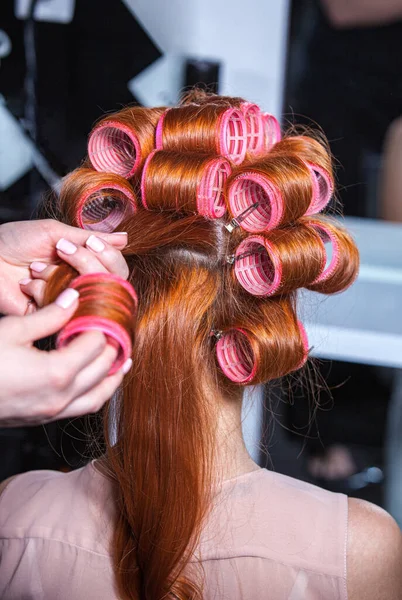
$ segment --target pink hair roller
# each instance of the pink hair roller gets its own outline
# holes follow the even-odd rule
[[[221,157],[212,157],[205,166],[203,175],[197,187],[196,195],[196,199],[197,212],[206,218],[215,219],[223,217],[226,213],[226,206],[224,192],[225,183],[232,170],[229,161]],[[143,206],[148,210],[152,210],[147,201],[146,184],[146,180],[148,176],[148,170],[151,162],[154,157],[161,150],[154,150],[147,158],[144,165],[141,181],[141,198]],[[176,209],[180,210],[181,207],[176,205]]]
[[[250,342],[247,333],[238,327],[227,331],[221,336],[216,345],[217,360],[222,371],[227,378],[235,383],[246,384],[252,381],[255,376],[257,370],[257,366]]]
[[[247,150],[247,127],[246,120],[242,111],[236,108],[229,108],[222,113],[217,125],[216,137],[216,152],[229,160],[239,166],[245,159]],[[160,118],[156,130],[156,147],[158,150],[165,149],[163,141],[164,118],[169,111],[169,108]],[[206,152],[201,147],[200,152]]]
[[[231,181],[228,191],[228,200],[231,211],[235,221],[246,231],[251,233],[255,233],[272,230],[278,226],[283,216],[284,209],[282,196],[278,188],[266,177],[259,173],[250,171],[240,174]]]
[[[340,250],[338,241],[331,229],[326,227],[324,223],[323,224],[315,222],[311,223],[311,225],[318,233],[323,243],[326,260],[324,268],[320,275],[313,283],[314,284],[327,281],[337,269],[340,258]],[[330,250],[328,252],[328,246],[330,246]]]
[[[99,315],[85,315],[72,318],[63,329],[59,332],[56,343],[57,348],[61,348],[67,345],[79,334],[89,331],[100,331],[105,335],[109,343],[118,350],[117,357],[110,370],[109,375],[117,372],[131,355],[132,351],[132,342],[130,336],[124,327],[115,321]],[[106,283],[118,283],[130,296],[133,302],[132,311],[122,300],[122,296],[112,290],[108,290],[108,300],[112,302],[131,317],[137,306],[138,300],[134,289],[131,284],[116,275],[108,273],[92,273],[78,277],[71,282],[70,287],[80,291],[79,304],[99,297],[99,292],[92,288],[93,284]]]
[[[117,121],[111,120],[101,124],[91,132],[88,142],[88,155],[94,169],[101,172],[108,172],[117,174],[128,179],[134,175],[140,165],[141,159],[141,151],[139,141],[132,129],[124,124]]]
[[[328,173],[323,169],[317,165],[306,163],[311,173],[313,188],[313,195],[311,203],[305,215],[312,215],[321,212],[328,204],[334,192],[334,185]]]
[[[99,184],[88,189],[81,197],[78,204],[76,218],[79,227],[88,230],[93,230],[105,232],[111,232],[115,230],[124,219],[133,215],[137,209],[135,195],[126,188],[115,183],[111,182],[107,184]]]
[[[264,147],[265,151],[269,152],[275,144],[279,142],[282,137],[280,125],[277,119],[272,115],[268,113],[263,113],[262,115],[264,130]]]
[[[234,267],[235,275],[239,283],[246,291],[255,296],[267,297],[276,293],[280,286],[282,281],[282,266],[279,254],[274,246],[266,239],[261,236],[250,236],[241,242],[236,251],[234,259]]]
[[[231,167],[229,162],[222,158],[215,158],[209,163],[204,176],[198,187],[197,194],[197,205],[199,214],[211,219],[222,218],[226,213],[226,206],[225,202],[224,189],[226,181],[231,172]]]
[[[245,117],[247,129],[247,150],[250,154],[255,155],[263,154],[265,150],[265,127],[263,115],[258,105],[247,102],[243,102],[241,105],[241,109]]]

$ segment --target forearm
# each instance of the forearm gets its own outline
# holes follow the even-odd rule
[[[397,20],[402,19],[402,0],[321,0],[322,5],[331,23],[338,28],[361,27],[390,23]]]

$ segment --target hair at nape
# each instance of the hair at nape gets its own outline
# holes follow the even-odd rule
[[[195,90],[187,94],[179,106],[151,108],[130,107],[102,118],[89,135],[87,160],[63,180],[57,210],[64,222],[92,231],[128,231],[128,245],[123,249],[130,271],[128,283],[106,273],[81,276],[67,265],[58,267],[47,288],[48,303],[69,284],[81,291],[78,310],[57,338],[60,347],[88,328],[101,330],[118,351],[112,373],[131,355],[134,364],[122,388],[115,428],[118,442],[109,439],[109,411],[104,412],[107,460],[117,486],[118,513],[113,544],[114,569],[121,598],[202,600],[202,578],[188,570],[209,505],[212,476],[213,418],[215,407],[204,390],[214,390],[216,398],[239,391],[244,386],[267,382],[298,370],[308,360],[307,334],[297,315],[297,292],[301,287],[326,295],[341,292],[354,282],[360,260],[354,241],[338,220],[322,214],[334,194],[334,176],[331,156],[325,144],[307,135],[283,135],[276,118],[241,98],[222,97]]]

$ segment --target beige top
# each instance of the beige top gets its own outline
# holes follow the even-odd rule
[[[200,547],[205,575],[205,600],[219,599],[270,600],[347,600],[346,573],[347,498],[288,477],[261,469],[224,482],[216,498],[212,512],[203,530]],[[90,463],[84,468],[67,474],[49,471],[30,472],[16,477],[0,497],[0,598],[7,600],[117,600],[109,551],[111,524],[115,509],[110,482]]]

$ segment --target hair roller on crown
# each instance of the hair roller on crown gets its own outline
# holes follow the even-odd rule
[[[60,207],[70,224],[84,229],[110,232],[114,231],[122,221],[131,216],[137,211],[137,201],[132,186],[123,178],[117,175],[106,173],[100,173],[87,168],[78,168],[63,179],[59,200]]]
[[[241,286],[252,295],[264,297],[291,292],[301,287],[305,287],[315,281],[323,270],[325,265],[325,248],[320,236],[313,228],[303,224],[297,224],[292,227],[275,230],[265,235],[252,235],[247,237],[239,244],[233,257],[234,265],[234,275]]]
[[[181,104],[187,104],[192,103],[200,105],[211,104],[225,105],[230,107],[239,108],[243,113],[246,121],[247,133],[247,153],[249,157],[261,155],[270,150],[273,145],[282,138],[278,121],[271,115],[267,113],[263,113],[258,105],[247,101],[239,97],[221,96],[208,93],[200,88],[195,88],[185,95]]]
[[[312,176],[313,188],[313,194],[311,203],[306,213],[308,215],[320,212],[327,206],[334,192],[334,179],[332,163],[332,159],[329,151],[317,140],[308,136],[288,136],[277,144],[273,150],[273,154],[296,154],[305,161],[309,168]]]
[[[141,196],[144,207],[150,210],[175,210],[183,212],[196,213],[211,219],[222,218],[226,212],[226,206],[223,192],[226,180],[231,171],[231,165],[227,160],[221,157],[192,153],[182,154],[175,152],[161,150],[155,151],[148,156],[143,169],[141,185]]]
[[[216,352],[218,363],[224,375],[233,382],[244,385],[263,383],[283,376],[302,367],[308,358],[308,343],[306,333],[302,324],[298,322],[289,301],[284,299],[277,299],[265,301],[250,313],[246,323],[222,329],[217,335]]]
[[[268,113],[262,113],[263,126],[264,132],[264,149],[267,153],[280,141],[282,137],[280,124],[276,118],[272,115]]]
[[[185,152],[195,152],[213,155],[221,155],[237,165],[241,164],[246,156],[247,146],[247,130],[245,118],[242,111],[236,108],[231,108],[223,104],[211,104],[197,105],[191,104],[169,109],[163,114],[159,121],[156,132],[156,148],[184,153]]]
[[[310,290],[325,294],[333,294],[343,291],[353,284],[358,274],[359,266],[359,254],[356,246],[352,238],[345,229],[332,219],[321,216],[319,217],[307,217],[303,219],[303,222],[314,228],[317,232],[323,241],[326,254],[326,259],[323,270],[313,283],[307,286]]]
[[[286,156],[269,154],[266,158],[245,167],[238,168],[232,176],[228,179],[226,191],[230,214],[233,220],[227,227],[231,232],[236,225],[251,233],[257,233],[271,230],[281,225],[287,224],[295,221],[305,214],[310,204],[313,191],[312,177],[309,168],[304,161],[296,156]]]
[[[137,306],[137,296],[131,284],[119,277],[108,273],[92,273],[85,275],[79,276],[70,283],[70,287],[79,291],[79,305],[73,317],[59,333],[57,339],[57,347],[62,347],[66,345],[79,334],[88,331],[100,331],[105,334],[109,344],[113,345],[118,351],[116,359],[110,370],[109,375],[117,372],[131,355]]]
[[[88,142],[88,154],[91,164],[97,171],[114,173],[128,179],[139,173],[147,156],[153,149],[155,145],[155,130],[158,121],[165,109],[161,108],[128,107],[115,114],[106,117],[97,124],[90,134]]]

